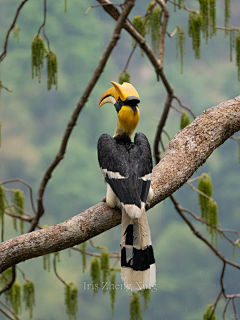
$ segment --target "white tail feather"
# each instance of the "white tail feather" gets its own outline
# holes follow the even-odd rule
[[[142,210],[142,214],[140,218],[136,219],[130,218],[124,208],[122,210],[122,227],[121,248],[126,247],[126,259],[128,263],[133,256],[133,247],[139,250],[143,250],[152,245],[151,236],[147,218],[145,210]],[[121,272],[122,279],[126,288],[132,290],[138,290],[149,289],[156,285],[156,267],[154,262],[149,268],[143,271],[136,271],[129,267],[122,267]],[[126,243],[126,230],[130,224],[133,225],[133,246]]]

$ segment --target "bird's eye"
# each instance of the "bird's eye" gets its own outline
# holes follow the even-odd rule
[[[140,99],[132,99],[134,100],[125,101],[125,105],[132,106],[137,106],[140,101],[138,100]]]
[[[124,102],[125,105],[132,106],[136,106],[140,103],[140,99],[138,97],[130,96],[129,97],[128,96]]]

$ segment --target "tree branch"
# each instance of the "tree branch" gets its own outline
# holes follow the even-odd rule
[[[19,5],[14,18],[12,24],[11,24],[9,29],[8,30],[6,35],[4,44],[3,51],[0,55],[0,62],[4,59],[7,53],[7,51],[8,41],[10,33],[14,27],[17,20],[19,14],[21,10],[24,5],[28,0],[23,0]]]
[[[9,315],[8,315],[6,311],[0,307],[0,310],[8,319],[13,320],[15,319],[13,318]]]
[[[167,120],[171,105],[174,95],[173,96],[173,91],[168,94],[165,104],[162,114],[161,118],[158,124],[154,140],[154,156],[156,163],[157,164],[160,160],[159,141],[161,141],[161,134]]]
[[[175,135],[166,149],[164,157],[159,164],[154,167],[152,175],[152,186],[154,193],[153,199],[146,209],[151,208],[180,188],[207,159],[216,148],[223,143],[236,132],[240,130],[240,95],[238,97],[206,110],[199,116],[188,126]],[[33,232],[22,235],[4,242],[0,244],[0,272],[2,272],[11,266],[25,260],[68,248],[83,242],[120,224],[121,218],[121,214],[119,210],[109,208],[106,203],[102,202],[67,220],[57,225]]]
[[[168,8],[165,2],[166,1],[160,0],[156,0],[162,8],[162,9],[164,13],[164,17],[162,26],[161,31],[161,35],[159,45],[159,58],[158,60],[160,65],[163,67],[164,54],[165,44],[165,38],[167,26],[168,22],[169,14]]]
[[[157,75],[159,75],[168,94],[173,94],[173,90],[166,76],[163,71],[162,66],[161,66],[156,58],[154,53],[146,41],[136,29],[129,20],[126,20],[124,24],[123,23],[123,28],[130,34],[133,39],[137,41],[141,48],[144,52],[154,68]],[[118,19],[120,13],[119,12],[110,1],[106,0],[97,0],[99,3],[104,4],[103,8],[110,16],[116,20]]]

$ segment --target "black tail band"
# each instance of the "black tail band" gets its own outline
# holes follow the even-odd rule
[[[128,262],[126,258],[127,256],[125,247],[122,248],[121,253],[121,266],[131,268],[136,271],[144,271],[150,268],[150,265],[155,263],[154,255],[152,246],[151,245],[146,248],[147,249],[141,250],[143,249],[137,249],[133,247],[133,256]]]

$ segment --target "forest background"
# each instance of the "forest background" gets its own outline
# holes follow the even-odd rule
[[[105,46],[111,36],[115,23],[101,8],[92,9],[85,15],[86,10],[95,3],[88,1],[67,1],[67,13],[64,13],[64,1],[52,1],[48,3],[46,30],[52,46],[58,57],[58,89],[47,90],[46,72],[43,68],[40,85],[37,78],[31,80],[31,42],[43,20],[43,2],[32,0],[22,10],[18,20],[21,29],[19,43],[11,36],[8,54],[1,66],[0,75],[3,84],[14,91],[10,93],[1,89],[2,144],[0,151],[0,181],[21,178],[30,183],[36,195],[41,177],[57,152],[60,140],[71,113],[96,67]],[[157,292],[152,292],[149,308],[143,312],[143,317],[153,319],[196,320],[201,319],[207,305],[214,303],[219,290],[219,278],[223,264],[205,245],[196,238],[176,213],[169,199],[149,211],[148,216],[155,252],[157,268]],[[98,202],[104,197],[106,189],[98,164],[96,150],[97,140],[102,133],[113,134],[117,118],[114,108],[109,104],[98,110],[98,103],[103,93],[111,86],[110,81],[118,81],[119,74],[124,68],[132,47],[132,39],[123,30],[120,41],[82,112],[70,141],[66,156],[54,173],[48,186],[44,201],[46,211],[40,224],[54,225],[66,220]],[[180,61],[176,60],[175,45],[176,39],[166,37],[164,69],[169,81],[184,104],[191,108],[197,116],[206,109],[237,96],[239,92],[239,85],[235,63],[229,61],[229,37],[225,37],[224,31],[218,30],[217,37],[210,38],[208,44],[202,41],[201,60],[195,60],[190,40],[187,36],[183,74],[181,74]],[[238,144],[230,139],[215,151],[203,166],[195,173],[194,177],[206,172],[210,174],[213,182],[213,198],[218,204],[220,225],[225,228],[240,229],[240,217],[239,213],[240,187],[238,155]],[[65,251],[60,253],[61,260],[58,264],[58,273],[67,281],[74,281],[79,288],[78,305],[78,319],[128,319],[129,293],[124,290],[117,290],[114,318],[112,314],[109,295],[100,291],[95,295],[83,285],[91,282],[89,272],[90,258],[87,259],[88,271],[82,272],[81,254]],[[147,60],[142,57],[138,48],[127,69],[131,76],[131,82],[138,90],[141,100],[140,108],[141,116],[137,131],[144,132],[152,145],[158,120],[163,108],[166,94]],[[52,272],[43,271],[43,257],[19,264],[26,274],[35,284],[35,298],[34,319],[66,319],[64,300],[64,287]],[[16,9],[13,1],[3,0],[0,5],[0,42],[2,45]],[[181,204],[199,215],[198,197],[187,184],[175,193]],[[106,246],[110,250],[119,250],[120,230],[119,226],[93,239],[94,243]],[[187,16],[184,10],[174,12],[174,8],[169,3],[170,17],[167,31],[172,32],[178,23],[187,30]],[[225,278],[227,292],[234,293],[240,290],[239,274],[234,268],[228,267]],[[165,129],[172,138],[180,129],[180,114],[173,109]],[[239,27],[240,7],[238,1],[232,1],[230,25]],[[218,248],[227,257],[234,259],[232,246],[219,237]],[[224,1],[218,1],[217,25],[224,25]],[[8,218],[6,222],[5,240],[18,235],[12,228],[12,219]],[[140,0],[130,16],[146,13],[146,3]],[[240,255],[236,252],[235,262],[240,262]],[[26,196],[26,208],[30,211],[30,204]],[[204,233],[205,226],[198,225],[198,229]],[[219,317],[222,312],[221,307],[216,310]],[[236,307],[240,310],[240,303],[236,300]],[[121,283],[120,274],[116,282]],[[229,308],[228,317],[233,312]],[[19,188],[18,184],[10,187]]]

